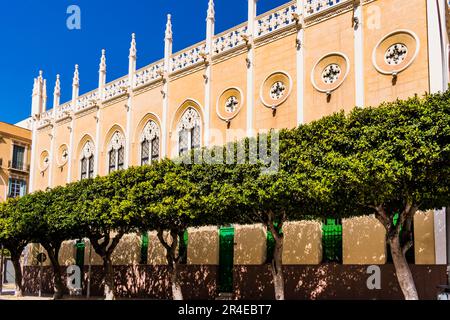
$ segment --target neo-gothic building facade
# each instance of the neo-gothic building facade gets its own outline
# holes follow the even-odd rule
[[[32,146],[30,185],[31,191],[40,190],[134,166],[147,164],[165,157],[173,157],[199,147],[216,145],[253,135],[264,130],[295,127],[343,109],[348,112],[355,106],[376,106],[383,102],[425,93],[447,90],[449,78],[449,10],[447,1],[407,0],[297,0],[260,15],[256,15],[257,0],[248,0],[248,21],[220,34],[214,32],[215,11],[213,1],[209,0],[205,40],[177,53],[172,52],[172,28],[169,14],[165,34],[165,55],[161,60],[136,70],[137,49],[134,33],[130,46],[128,75],[106,83],[106,53],[102,52],[99,71],[99,87],[95,90],[79,96],[79,67],[75,67],[71,101],[60,104],[60,80],[55,81],[53,108],[47,111],[46,81],[42,73],[35,79],[32,103]],[[422,219],[426,227],[416,226],[416,232],[423,232],[421,250],[416,251],[416,260],[432,264],[445,261],[445,231],[426,224],[433,220]],[[356,265],[361,262],[380,263],[385,258],[384,230],[366,223],[363,228],[370,238],[369,247],[380,252],[369,257],[359,245],[364,240],[347,237],[351,253],[343,258]],[[433,225],[445,224],[445,214],[435,212]],[[434,237],[425,237],[430,229]],[[370,257],[384,257],[375,261]],[[289,257],[295,263],[297,258]]]

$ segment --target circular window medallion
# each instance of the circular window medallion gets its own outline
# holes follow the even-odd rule
[[[341,69],[339,65],[334,63],[325,67],[325,68],[322,73],[322,79],[325,84],[332,84],[336,82],[339,78],[341,74]]]
[[[372,56],[372,62],[377,71],[383,74],[397,74],[403,71],[410,66],[418,55],[420,44],[418,37],[412,32],[407,30],[396,30],[396,31],[389,33],[380,40],[374,49]]]
[[[311,73],[311,81],[316,90],[325,93],[329,93],[337,89],[342,85],[346,78],[349,72],[350,68],[349,60],[347,56],[341,53],[335,52],[326,55],[319,59],[315,65]]]
[[[42,171],[42,172],[48,169],[50,162],[49,153],[46,151],[44,151],[41,153],[39,167],[40,165],[40,171]]]
[[[68,162],[69,154],[68,149],[66,145],[61,145],[58,151],[58,166],[62,167],[63,166]]]
[[[389,47],[386,52],[385,57],[385,62],[389,65],[398,65],[402,63],[405,59],[407,55],[408,51],[406,45],[399,43],[398,43]]]
[[[260,94],[260,98],[265,107],[271,108],[275,108],[279,106],[285,102],[289,96],[292,89],[292,80],[290,76],[286,73],[282,71],[277,72],[273,73],[266,78],[261,87]]]
[[[216,111],[219,118],[224,121],[229,121],[238,115],[241,109],[243,104],[243,94],[239,88],[228,88],[219,96],[216,107]]]

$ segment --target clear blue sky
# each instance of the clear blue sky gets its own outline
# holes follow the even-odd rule
[[[70,100],[74,64],[80,64],[80,94],[97,88],[98,78],[98,66],[102,47],[107,50],[107,82],[126,74],[128,70],[128,54],[131,32],[137,33],[138,57],[138,68],[144,66],[162,58],[164,50],[163,40],[167,12],[172,14],[174,38],[174,52],[180,50],[204,39],[206,30],[205,21],[208,0],[48,0],[15,0],[4,3],[0,12],[0,38],[2,42],[0,53],[0,121],[15,123],[28,117],[30,113],[33,79],[41,68],[44,72],[44,76],[47,80],[48,108],[52,107],[54,82],[57,74],[61,74],[62,102]],[[216,34],[245,21],[247,17],[247,0],[215,0],[216,16]],[[66,26],[66,21],[69,16],[66,12],[68,7],[74,4],[81,8],[81,30],[69,30]],[[288,2],[288,0],[259,0],[257,13],[261,13]]]

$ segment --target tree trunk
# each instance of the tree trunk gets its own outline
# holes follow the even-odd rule
[[[178,263],[172,261],[171,267],[170,265],[169,268],[171,282],[173,300],[183,300],[183,296],[181,286],[179,283],[178,274]]]
[[[104,290],[105,300],[115,300],[114,283],[114,276],[113,267],[110,254],[107,254],[103,257],[105,277],[104,282]]]
[[[274,285],[275,295],[276,300],[284,300],[284,280],[282,262],[283,239],[275,239],[275,243],[274,254],[271,267],[272,271]]]
[[[48,245],[43,245],[46,250],[52,265],[53,272],[54,286],[54,292],[53,299],[55,300],[59,300],[63,298],[64,293],[64,289],[65,287],[62,280],[61,267],[59,263],[58,257],[59,255],[59,250],[60,244],[57,248],[53,248]]]
[[[14,267],[15,275],[15,296],[18,297],[23,297],[23,280],[22,271],[20,263],[20,254],[18,255],[11,252],[11,259]]]
[[[397,236],[389,237],[389,241],[391,253],[395,268],[397,276],[398,281],[403,293],[406,300],[417,300],[419,299],[418,295],[412,275],[412,274],[400,244],[400,239],[398,235]]]
[[[172,290],[172,294],[173,300],[183,300],[183,296],[181,286],[178,279],[178,269],[179,261],[181,257],[177,256],[176,252],[178,248],[178,241],[180,233],[175,230],[171,230],[170,234],[172,243],[169,245],[164,238],[164,236],[162,228],[159,228],[157,234],[159,240],[166,250],[166,257],[168,264],[168,268]]]
[[[104,272],[103,276],[104,288],[105,300],[115,300],[114,272],[113,267],[111,256],[125,233],[124,231],[119,231],[116,235],[111,242],[110,234],[106,234],[104,238],[94,237],[89,237],[91,243],[95,251],[98,255],[102,257],[103,261]]]

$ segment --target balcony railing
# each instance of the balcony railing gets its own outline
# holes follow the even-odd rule
[[[28,173],[30,170],[30,165],[26,165],[25,163],[19,162],[9,161],[8,164],[8,169],[10,170],[14,170]]]

